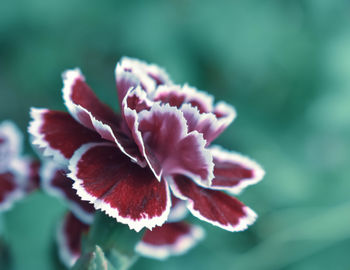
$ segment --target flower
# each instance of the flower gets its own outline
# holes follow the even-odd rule
[[[152,230],[147,230],[140,241],[135,247],[135,251],[142,256],[155,259],[163,260],[171,256],[181,255],[187,252],[199,242],[204,236],[204,232],[201,227],[181,221],[182,222],[176,222],[166,223],[159,227],[157,227]],[[71,212],[68,212],[59,224],[56,237],[57,241],[59,258],[64,265],[68,267],[72,267],[81,255],[81,244],[83,235],[88,233],[90,226],[79,219]]]
[[[56,163],[48,160],[41,168],[40,172],[41,186],[44,191],[51,195],[62,199],[68,205],[69,211],[60,222],[57,228],[56,238],[57,242],[59,258],[64,265],[68,267],[72,267],[81,255],[81,244],[82,236],[87,233],[93,220],[94,208],[87,202],[81,200],[72,187],[72,180],[67,177],[64,168]],[[135,247],[135,251],[142,256],[157,259],[165,259],[169,256],[180,255],[185,253],[197,244],[204,236],[204,232],[201,227],[181,221],[186,215],[187,211],[184,203],[175,197],[172,197],[173,204],[167,222],[160,227],[157,227],[151,231],[147,229],[141,240]]]
[[[139,231],[143,228],[151,229],[156,226],[160,226],[167,221],[171,206],[171,194],[185,202],[186,206],[193,215],[212,224],[230,231],[244,230],[255,221],[256,215],[251,209],[226,192],[237,194],[244,188],[261,180],[264,174],[263,169],[255,162],[237,153],[226,151],[220,147],[211,145],[212,141],[220,135],[236,116],[234,108],[223,102],[213,105],[213,97],[188,85],[181,86],[173,84],[163,69],[134,59],[124,58],[116,65],[116,80],[121,114],[117,114],[110,108],[101,102],[86,83],[84,77],[79,69],[68,70],[63,74],[64,86],[62,91],[64,101],[69,113],[44,109],[31,108],[32,120],[28,130],[34,136],[33,144],[42,149],[44,155],[51,156],[69,170],[68,177],[74,181],[73,186],[79,196],[94,205],[95,209],[101,209],[119,222],[127,224],[132,229]]]
[[[4,121],[0,123],[0,212],[8,210],[12,207],[15,202],[23,198],[24,195],[37,187],[38,181],[38,173],[39,163],[29,158],[22,155],[22,151],[23,137],[20,131],[12,121]]]

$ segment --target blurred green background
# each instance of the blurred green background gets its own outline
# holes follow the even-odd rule
[[[224,100],[234,105],[238,112],[238,118],[216,142],[227,148],[241,152],[257,160],[267,171],[265,179],[257,185],[248,188],[239,198],[259,214],[258,222],[243,233],[230,233],[192,219],[206,228],[207,239],[185,256],[172,258],[163,262],[140,259],[132,269],[203,269],[349,269],[350,233],[350,18],[350,2],[345,0],[288,0],[280,1],[248,0],[224,1],[178,0],[158,1],[20,0],[0,0],[0,120],[13,119],[25,133],[29,117],[29,106],[35,106],[64,110],[60,90],[62,86],[61,74],[66,68],[80,67],[90,84],[101,99],[117,109],[114,75],[116,61],[123,55],[140,58],[164,66],[176,83],[187,82],[214,95],[217,100]],[[6,239],[10,244],[16,270],[45,270],[56,269],[51,258],[55,225],[65,210],[61,202],[36,191],[3,216],[2,221]],[[26,151],[31,151],[27,140]]]

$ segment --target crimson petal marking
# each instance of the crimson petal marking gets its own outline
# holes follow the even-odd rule
[[[107,106],[100,101],[85,82],[85,79],[78,68],[73,70],[69,70],[63,73],[64,85],[63,90],[63,96],[66,106],[70,113],[74,118],[85,126],[96,131],[102,138],[115,143],[123,153],[127,155],[133,161],[140,164],[142,167],[144,164],[143,159],[138,151],[137,145],[132,140],[129,135],[129,131],[123,128],[121,117],[116,114]]]
[[[191,225],[184,222],[179,222],[175,223],[167,223],[161,226],[156,228],[151,231],[147,230],[144,235],[141,241],[136,245],[135,249],[140,255],[156,259],[163,260],[171,256],[184,254],[197,244],[201,240],[203,239],[205,234],[203,229],[200,227],[195,225]]]
[[[67,177],[65,172],[64,167],[58,165],[54,162],[47,161],[42,167],[40,171],[41,181],[41,185],[44,191],[51,195],[65,200],[68,204],[70,209],[74,214],[78,218],[83,222],[87,224],[91,224],[93,220],[93,215],[95,211],[92,205],[85,201],[82,201],[73,188],[73,181]]]
[[[57,238],[58,251],[60,259],[67,268],[71,268],[75,263],[80,256],[81,252],[81,239],[83,234],[88,232],[89,226],[83,223],[78,219],[71,213],[65,215],[63,221],[59,225],[57,229],[56,240]]]
[[[118,91],[122,91],[121,92],[129,90],[129,88],[135,86],[135,79],[131,79],[131,84],[127,84],[119,86],[122,81],[130,82],[130,78],[127,74],[129,73],[136,77],[140,84],[143,89],[149,93],[155,90],[158,85],[168,84],[172,84],[172,82],[167,74],[164,69],[154,64],[147,64],[146,62],[136,59],[127,57],[123,57],[119,63],[117,63],[116,71],[115,71],[117,82]],[[122,98],[122,92],[120,96]],[[129,87],[128,89],[125,88]]]
[[[70,161],[69,167],[70,173],[68,176],[76,182],[72,185],[77,191],[77,193],[82,199],[94,204],[95,209],[100,209],[106,212],[110,216],[114,217],[119,222],[126,224],[132,229],[139,231],[146,226],[149,230],[156,226],[160,226],[165,222],[169,214],[171,204],[169,188],[165,180],[158,182],[152,173],[148,168],[143,168],[131,162],[115,147],[111,144],[106,143],[102,144],[86,144],[77,150]]]
[[[74,120],[68,113],[43,109],[31,108],[31,116],[33,120],[30,123],[28,130],[30,134],[34,137],[32,143],[40,148],[44,149],[43,156],[53,156],[56,161],[62,164],[67,164],[68,160],[79,147],[84,144],[90,142],[96,142],[101,141],[100,135],[84,127]]]
[[[209,149],[212,152],[215,166],[214,167],[214,178],[212,182],[211,189],[226,190],[234,194],[239,194],[242,190],[248,186],[258,183],[264,177],[265,173],[261,166],[254,161],[238,153],[228,151],[218,146],[213,146]]]
[[[235,198],[228,195],[223,192],[215,190],[205,189],[196,185],[189,179],[183,176],[176,176],[172,179],[169,179],[173,193],[177,197],[187,201],[187,207],[192,214],[198,218],[219,227],[229,231],[241,231],[247,229],[248,226],[254,223],[257,217],[255,212]]]
[[[172,206],[170,212],[167,222],[176,222],[184,219],[188,213],[187,207],[186,206],[186,202],[178,198],[173,195],[171,195]]]
[[[13,158],[17,158],[22,151],[23,143],[23,135],[14,123],[10,121],[4,121],[0,123],[0,173],[7,171],[9,164]]]
[[[85,126],[91,129],[94,129],[91,119],[90,115],[86,114],[89,112],[98,120],[106,124],[119,124],[115,121],[119,118],[109,107],[101,102],[86,83],[85,78],[81,73],[80,69],[76,68],[77,69],[68,70],[63,73],[62,78],[63,76],[64,86],[62,91],[65,104],[72,117]]]
[[[128,109],[136,111],[138,113],[143,110],[148,110],[152,107],[153,103],[148,97],[146,92],[140,87],[142,86],[138,86],[134,88],[130,88],[125,96],[125,97],[122,104],[123,104],[123,110],[125,114],[125,109]]]
[[[144,155],[150,167],[158,179],[160,180],[162,176],[166,177],[172,174],[183,174],[189,176],[199,185],[210,186],[213,178],[213,166],[212,155],[205,147],[206,142],[201,134],[196,131],[188,132],[187,124],[182,112],[176,108],[167,104],[161,105],[155,103],[149,111],[142,111],[138,114],[139,124],[138,128],[141,133],[144,144]]]
[[[182,87],[178,85],[163,86],[159,86],[154,94],[153,101],[160,101],[175,107],[179,108],[185,103],[191,104],[193,107],[197,107],[200,113],[211,112],[213,111],[213,104],[214,98],[210,95],[203,91],[200,91],[193,87],[191,87],[186,84]]]
[[[122,152],[127,156],[134,162],[138,164],[143,168],[146,164],[138,149],[137,144],[129,136],[122,132],[118,132],[117,130],[112,130],[111,126],[104,124],[100,121],[94,118],[90,112],[86,112],[90,115],[93,125],[96,130],[101,136],[102,138],[115,143]],[[122,126],[122,123],[119,124]]]

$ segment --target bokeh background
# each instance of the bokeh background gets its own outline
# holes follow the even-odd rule
[[[164,66],[176,83],[188,83],[215,95],[217,100],[224,100],[234,105],[238,112],[238,118],[216,142],[227,148],[241,152],[257,160],[267,171],[265,179],[257,185],[248,188],[239,198],[259,214],[259,220],[244,233],[230,233],[192,219],[206,228],[207,239],[186,255],[161,262],[145,259],[138,260],[132,270],[145,269],[233,269],[237,270],[258,269],[349,269],[350,231],[350,2],[346,0],[296,0],[272,1],[250,0],[221,1],[189,0],[148,1],[32,0],[0,0],[0,120],[13,119],[25,133],[29,117],[29,107],[34,106],[64,110],[60,91],[62,87],[61,74],[66,68],[80,67],[90,84],[101,99],[117,109],[117,100],[113,73],[116,62],[123,55],[140,58]],[[51,257],[55,225],[65,211],[63,203],[38,191],[29,196],[1,218],[3,235],[10,245],[15,270],[42,270],[59,269]],[[27,139],[26,151],[34,155]]]

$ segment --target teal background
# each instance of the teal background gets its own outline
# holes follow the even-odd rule
[[[164,262],[142,259],[134,265],[133,270],[144,269],[238,269],[284,269],[349,269],[350,231],[350,44],[350,2],[345,0],[289,0],[281,1],[247,0],[225,1],[185,0],[151,1],[31,0],[1,0],[0,5],[0,120],[13,119],[25,133],[29,117],[29,108],[33,106],[64,110],[60,91],[62,87],[61,74],[67,68],[80,67],[94,90],[102,100],[117,109],[114,75],[115,64],[123,54],[163,65],[176,83],[188,83],[215,95],[216,100],[223,100],[234,105],[238,112],[238,118],[216,142],[226,148],[244,153],[261,163],[268,173],[262,182],[247,189],[239,198],[259,214],[258,221],[245,232],[230,233],[195,219],[189,218],[206,229],[207,237],[200,245],[184,256],[172,258]],[[52,257],[54,228],[66,208],[62,203],[39,192],[30,195],[2,217],[4,236],[10,244],[15,269],[55,270]],[[26,139],[26,151],[33,153]]]

